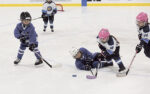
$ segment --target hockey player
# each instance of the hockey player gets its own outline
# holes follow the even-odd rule
[[[148,15],[146,13],[142,12],[138,14],[136,18],[138,29],[139,34],[138,35],[140,42],[136,47],[136,52],[139,53],[142,49],[143,48],[144,48],[144,52],[147,57],[150,58],[150,27],[148,21]]]
[[[72,51],[70,51],[71,54],[74,59],[76,59],[75,64],[77,68],[78,69],[83,70],[87,70],[87,71],[92,69],[93,68],[98,68],[96,67],[100,68],[103,67],[112,66],[112,64],[108,64],[102,59],[104,58],[99,58],[97,57],[101,54],[99,53],[95,53],[93,54],[85,48],[81,47],[83,48],[77,49],[78,48],[73,48]],[[98,65],[99,62],[99,67]]]
[[[40,51],[38,50],[38,46],[37,35],[35,31],[35,29],[32,23],[31,22],[32,19],[30,14],[28,13],[30,12],[23,12],[20,14],[20,18],[21,22],[17,24],[17,25],[14,31],[14,36],[18,39],[19,39],[21,43],[20,44],[20,48],[18,52],[17,58],[14,62],[14,64],[18,64],[21,60],[23,55],[26,48],[29,47],[29,51],[30,50],[34,52],[37,59],[35,63],[35,65],[38,65],[43,63],[43,62],[40,57]]]
[[[107,63],[113,64],[112,58],[113,59],[114,59],[117,64],[118,64],[119,68],[118,73],[125,73],[126,69],[125,71],[125,66],[124,66],[120,57],[119,52],[120,48],[119,43],[115,37],[111,35],[110,34],[108,30],[109,29],[102,28],[99,33],[98,37],[97,37],[99,45],[98,43],[98,45],[102,52],[101,51],[101,56],[99,57],[104,57],[106,59]]]
[[[54,26],[53,27],[54,16],[57,12],[56,4],[51,0],[46,0],[46,1],[43,5],[42,12],[42,16],[41,17],[43,18],[44,24],[44,28],[43,30],[45,33],[47,26],[49,20],[51,32],[54,32],[54,28],[53,30]]]

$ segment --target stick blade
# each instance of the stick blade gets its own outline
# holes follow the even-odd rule
[[[127,76],[126,73],[117,73],[116,76],[119,77],[123,77]]]
[[[63,64],[59,63],[51,66],[53,67],[51,68],[59,68],[63,66],[61,65]]]
[[[89,79],[96,79],[96,76],[86,75],[86,78]]]
[[[118,77],[123,77],[127,76],[128,72],[130,71],[128,70],[126,70],[122,72],[119,72],[115,75]]]

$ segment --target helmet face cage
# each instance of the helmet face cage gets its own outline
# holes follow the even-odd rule
[[[139,27],[144,27],[148,22],[136,21],[136,25]]]
[[[79,51],[80,50],[76,48],[72,48],[71,52],[70,50],[70,54],[71,54],[73,58],[75,58]]]
[[[148,22],[148,17],[147,13],[142,12],[138,14],[136,18],[136,24],[140,27],[141,27],[145,26]]]
[[[51,0],[46,0],[46,2],[50,3],[51,2],[53,1]]]
[[[109,37],[105,38],[99,38],[99,39],[102,43],[106,43],[109,39]]]

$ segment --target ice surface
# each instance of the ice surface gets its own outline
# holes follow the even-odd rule
[[[111,34],[117,37],[120,42],[121,47],[120,52],[123,63],[127,66],[129,65],[133,56],[135,52],[135,47],[138,42],[139,44],[135,22],[135,18],[138,13],[142,11],[147,12],[150,16],[150,7],[90,7],[86,8],[76,7],[65,7],[65,12],[60,12],[56,14],[55,19],[54,25],[55,31],[54,33],[50,32],[50,28],[48,27],[46,32],[43,32],[43,24],[42,19],[36,20],[32,22],[36,28],[37,34],[38,32],[39,49],[44,58],[48,61],[52,59],[64,65],[60,68],[50,69],[46,64],[42,67],[38,68],[34,67],[35,58],[34,54],[27,49],[23,58],[21,62],[17,67],[12,64],[16,57],[18,51],[19,45],[19,41],[14,38],[13,32],[16,25],[19,21],[19,16],[22,11],[29,11],[34,19],[41,16],[41,7],[1,7],[0,10],[1,14],[0,21],[0,81],[0,94],[150,94],[150,59],[144,56],[143,51],[136,56],[128,76],[126,77],[118,78],[115,73],[111,69],[107,68],[99,70],[97,78],[92,80],[86,79],[86,75],[91,73],[87,71],[80,71],[76,69],[74,64],[74,60],[69,53],[69,50],[73,47],[84,47],[93,52],[98,52],[99,50],[98,45],[97,47],[96,37],[99,31],[103,27],[108,28]],[[72,74],[76,74],[78,77],[72,77]],[[118,64],[115,64],[116,69]]]

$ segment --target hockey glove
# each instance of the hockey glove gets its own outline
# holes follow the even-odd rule
[[[136,47],[136,52],[139,53],[141,51],[142,47],[142,45],[138,44]]]
[[[31,51],[35,51],[34,50],[37,46],[37,44],[30,44],[29,46],[29,50]]]
[[[57,12],[57,10],[53,10],[53,13],[52,11],[51,15],[55,15]]]
[[[138,34],[139,41],[140,39],[141,41],[142,34]]]
[[[106,58],[110,56],[110,54],[106,51],[102,51],[102,55]]]
[[[40,16],[43,18],[47,17],[48,16],[44,13]]]
[[[98,45],[99,47],[102,51],[106,51],[106,48],[99,43]]]
[[[87,64],[86,66],[85,64],[85,70],[91,70],[91,66]]]
[[[24,36],[19,38],[21,43],[26,43],[26,38]]]
[[[94,58],[94,61],[99,61],[97,60],[101,59],[105,57],[100,53],[97,53]]]

